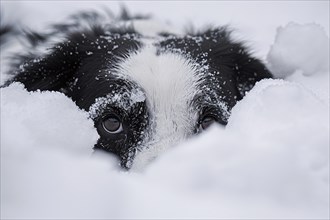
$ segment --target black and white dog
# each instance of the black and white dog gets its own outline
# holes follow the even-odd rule
[[[29,91],[40,90],[58,91],[67,95],[82,109],[88,111],[100,136],[95,148],[111,152],[119,157],[123,168],[130,168],[135,157],[143,152],[151,158],[171,146],[205,129],[213,123],[226,124],[232,108],[260,79],[272,77],[263,63],[250,54],[242,42],[233,40],[228,29],[224,27],[182,33],[158,26],[149,19],[141,17],[129,17],[126,12],[119,18],[107,18],[97,13],[80,13],[71,17],[66,23],[56,24],[44,33],[28,32],[25,37],[30,43],[22,54],[17,55],[12,78],[6,82],[5,86],[13,82],[22,82]]]

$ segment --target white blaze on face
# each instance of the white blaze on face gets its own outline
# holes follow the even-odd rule
[[[191,102],[196,94],[198,85],[200,81],[199,73],[193,63],[184,57],[177,54],[168,53],[156,55],[156,50],[152,45],[147,45],[141,50],[127,58],[119,65],[117,70],[119,74],[135,82],[144,90],[146,97],[148,109],[151,115],[149,119],[150,127],[147,136],[142,144],[146,149],[137,155],[133,166],[142,166],[143,164],[137,165],[140,163],[146,163],[162,152],[180,141],[193,132],[197,122],[197,110],[191,106]]]

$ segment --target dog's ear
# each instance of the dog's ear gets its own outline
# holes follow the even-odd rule
[[[219,81],[228,80],[238,88],[232,88],[236,90],[238,95],[236,99],[239,100],[254,86],[257,81],[266,78],[272,78],[270,73],[262,62],[250,54],[248,49],[245,47],[243,42],[233,40],[230,30],[226,27],[220,28],[210,28],[205,31],[200,32],[190,31],[187,36],[182,38],[170,37],[164,41],[160,42],[160,46],[165,50],[173,50],[173,52],[179,51],[184,53],[195,60],[202,65],[206,63],[209,65],[209,70],[221,73]]]
[[[56,43],[50,42],[49,36],[39,34],[34,32],[24,33],[26,34],[25,38],[29,41],[30,46],[27,49],[27,53],[13,57],[13,71],[8,74],[12,74],[15,76],[4,84],[6,86],[13,82],[20,82],[24,84],[27,90],[31,91],[38,90],[45,90],[65,92],[72,84],[76,73],[80,67],[84,59],[91,56],[95,50],[101,52],[93,42],[99,36],[105,32],[98,26],[95,26],[83,32],[76,32],[68,34],[62,42]],[[40,48],[46,48],[40,53]]]
[[[28,90],[48,90],[59,91],[65,88],[72,79],[83,59],[91,55],[97,46],[91,43],[101,35],[105,34],[105,30],[97,23],[101,20],[101,16],[94,12],[80,12],[71,16],[66,23],[57,24],[50,26],[49,30],[42,32],[36,32],[25,28],[15,35],[19,37],[24,49],[18,53],[11,57],[12,67],[8,73],[14,75],[10,80],[6,82],[4,86],[6,86],[13,82],[22,82]],[[1,40],[7,29],[0,29]]]
[[[207,39],[205,42],[203,50],[208,53],[212,67],[217,69],[221,72],[225,72],[226,74],[231,75],[235,81],[238,90],[241,97],[237,97],[240,99],[245,95],[245,93],[252,89],[255,83],[265,78],[272,78],[271,74],[262,61],[252,56],[248,50],[243,43],[233,40],[231,36],[231,31],[229,31],[225,28],[208,31],[204,33],[203,37]]]
[[[230,68],[234,75],[233,77],[236,82],[237,88],[242,98],[246,93],[252,89],[257,82],[263,79],[268,78],[272,78],[271,74],[267,68],[262,62],[262,61],[251,55],[245,47],[240,43],[231,43],[231,44],[221,49],[223,51],[217,51],[215,55],[217,58],[217,62],[219,62],[223,68]]]
[[[8,82],[5,84],[9,84],[12,82],[20,82],[24,84],[27,90],[31,91],[38,90],[44,90],[59,91],[65,88],[72,78],[74,74],[79,66],[82,57],[77,49],[72,42],[68,41],[63,43],[58,44],[44,55],[37,57],[33,55],[27,55],[19,59],[23,60],[22,64],[17,68],[16,72],[13,73],[15,76]]]

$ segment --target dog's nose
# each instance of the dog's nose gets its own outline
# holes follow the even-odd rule
[[[164,112],[159,112],[155,115],[148,128],[143,139],[142,143],[137,147],[138,151],[136,153],[131,169],[136,170],[142,170],[147,164],[156,159],[160,155],[184,140],[188,137],[193,129],[188,117],[186,118],[173,113],[174,109],[169,109],[165,108]]]

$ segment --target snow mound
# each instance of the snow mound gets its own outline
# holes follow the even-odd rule
[[[259,218],[263,219],[280,218],[316,219],[329,217],[329,123],[328,107],[313,94],[300,85],[280,80],[262,80],[234,108],[227,127],[215,126],[199,136],[177,146],[161,156],[152,163],[141,173],[119,171],[116,158],[106,154],[95,154],[91,157],[91,147],[98,138],[85,112],[80,111],[69,99],[59,93],[51,92],[26,92],[20,83],[1,90],[4,99],[2,103],[1,175],[1,218],[56,218],[96,219],[143,218]]]
[[[328,108],[312,94],[300,86],[280,80],[264,80],[256,85],[254,89],[239,103],[234,108],[227,127],[215,127],[201,136],[182,145],[157,160],[147,171],[147,175],[165,188],[171,187],[176,190],[176,195],[184,195],[192,199],[190,203],[191,208],[189,217],[198,216],[208,218],[254,218],[306,218],[315,219],[328,217],[329,197],[329,121]],[[182,209],[177,207],[176,213],[165,217],[181,216]],[[182,204],[176,207],[186,206]]]
[[[302,25],[291,22],[284,27],[278,27],[275,42],[271,47],[270,51],[267,58],[269,63],[269,67],[275,77],[284,78],[297,70],[301,70],[305,76],[321,73],[319,72],[329,72],[329,38],[323,28],[316,24],[306,24]]]
[[[63,94],[58,92],[27,92],[22,84],[18,83],[14,83],[8,87],[1,89],[1,132],[2,136],[1,141],[1,146],[11,146],[11,150],[19,149],[27,152],[31,150],[30,148],[46,148],[61,149],[67,152],[71,152],[74,154],[89,154],[93,151],[91,146],[95,144],[98,138],[98,135],[93,125],[93,121],[88,118],[88,114],[77,107],[74,102]]]

